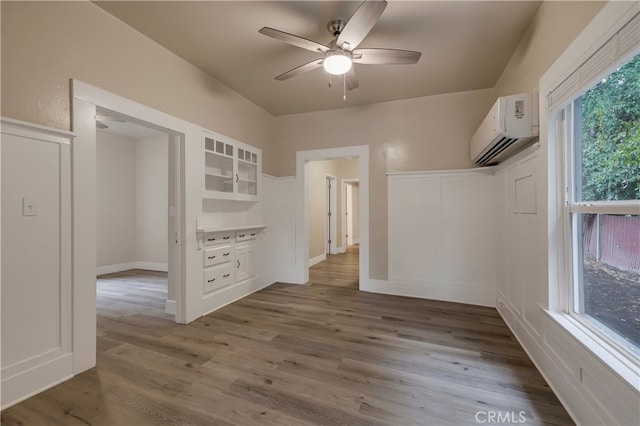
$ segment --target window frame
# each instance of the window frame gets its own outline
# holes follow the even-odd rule
[[[547,187],[546,229],[547,235],[548,297],[538,305],[551,322],[550,327],[558,326],[570,336],[591,356],[636,392],[640,392],[640,368],[601,338],[568,314],[568,301],[569,269],[566,261],[569,255],[566,251],[568,214],[564,214],[567,207],[564,203],[565,198],[564,133],[562,111],[571,100],[579,95],[582,88],[573,78],[583,64],[593,57],[596,52],[614,37],[640,13],[640,4],[636,2],[608,2],[559,57],[549,67],[539,79],[540,102],[540,139],[542,156],[546,159],[540,164],[543,169],[541,178]],[[562,88],[568,97],[562,98],[558,88]],[[638,31],[632,31],[627,33],[637,37]],[[571,80],[576,83],[570,87],[566,84]],[[575,356],[582,357],[580,352]],[[636,43],[636,51],[640,44]]]
[[[549,113],[554,125],[549,128],[550,140],[555,140],[562,148],[558,150],[557,165],[562,172],[562,221],[563,246],[559,253],[559,264],[563,270],[561,275],[564,279],[558,283],[559,297],[558,310],[565,314],[588,335],[619,361],[631,368],[640,368],[640,348],[632,349],[631,345],[609,335],[603,330],[610,328],[584,312],[580,305],[584,302],[583,291],[582,248],[582,221],[577,219],[579,214],[619,214],[640,215],[640,200],[584,201],[577,201],[581,190],[577,172],[582,167],[580,153],[576,141],[580,131],[580,118],[576,111],[576,105],[583,94],[597,84],[596,83],[572,96],[569,103]],[[606,71],[603,78],[612,73],[621,64],[616,64]],[[635,55],[626,59],[626,63]],[[612,330],[613,334],[619,334]]]

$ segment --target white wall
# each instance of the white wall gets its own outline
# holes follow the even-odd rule
[[[549,125],[546,98],[551,83],[559,84],[567,75],[566,70],[579,64],[591,54],[590,50],[604,42],[622,12],[632,7],[638,8],[637,2],[611,2],[603,8],[601,3],[581,5],[561,2],[544,2],[498,84],[500,94],[506,89],[511,93],[540,88],[540,149],[529,148],[498,167],[496,177],[498,196],[498,220],[501,225],[496,236],[498,255],[497,308],[503,318],[577,424],[592,425],[636,425],[640,423],[640,411],[637,369],[632,380],[623,367],[617,372],[607,364],[622,366],[606,350],[594,344],[560,312],[552,302],[558,298],[557,275],[553,268],[556,253],[563,250],[560,225],[557,221],[556,198],[562,198],[562,184],[558,179],[554,158],[557,148],[548,138]],[[535,213],[521,214],[514,211],[514,179],[532,173],[535,180]],[[595,14],[594,19],[561,56],[554,40],[567,40],[562,35],[571,30],[576,35]]]
[[[295,214],[295,178],[289,177],[274,178],[263,174],[263,187],[261,207],[265,225],[262,256],[262,269],[266,282],[271,283],[278,281],[292,283],[296,282],[295,275],[295,239],[296,235]]]
[[[136,151],[136,239],[135,250],[138,267],[155,270],[166,270],[168,255],[168,142],[167,135],[155,138],[138,140],[135,145]]]
[[[496,259],[494,246],[496,227],[496,198],[492,171],[478,170],[400,174],[389,176],[389,282],[381,284],[380,291],[411,296],[488,306],[495,306]]]
[[[97,258],[98,274],[111,273],[136,268],[163,271],[167,271],[168,247],[167,229],[168,219],[168,136],[163,136],[139,140],[120,136],[98,130],[96,137],[97,219]]]
[[[97,209],[97,267],[102,268],[113,265],[128,264],[136,261],[136,140],[101,131],[97,131],[96,149]]]

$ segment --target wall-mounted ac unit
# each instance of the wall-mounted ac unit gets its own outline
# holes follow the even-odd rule
[[[519,151],[529,143],[538,137],[538,94],[534,92],[502,97],[498,98],[486,117],[471,139],[470,148],[470,158],[476,165],[483,166],[495,165]]]

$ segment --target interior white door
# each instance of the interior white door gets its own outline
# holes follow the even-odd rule
[[[337,206],[337,198],[336,194],[338,190],[336,187],[336,179],[334,176],[326,175],[325,180],[326,178],[326,201],[325,205],[326,207],[325,234],[326,254],[336,254],[336,240],[337,230],[336,221],[338,218],[336,214]]]
[[[347,184],[345,188],[345,205],[346,229],[345,240],[347,246],[353,244],[353,216],[352,211],[353,189],[353,184]]]

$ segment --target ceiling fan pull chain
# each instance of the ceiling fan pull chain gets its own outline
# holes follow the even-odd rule
[[[346,74],[347,73],[343,74],[343,101],[346,101]]]
[[[333,87],[332,86],[332,78],[330,73],[329,75],[329,88]]]

